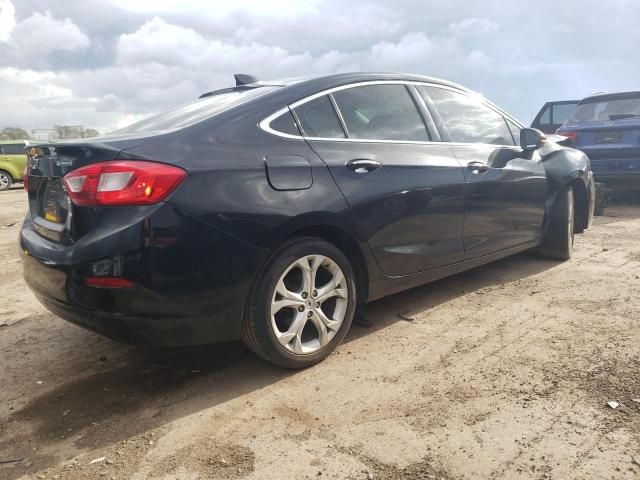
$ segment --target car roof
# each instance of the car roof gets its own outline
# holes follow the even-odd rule
[[[340,85],[351,83],[371,81],[391,81],[395,80],[404,81],[414,81],[439,84],[468,91],[468,89],[458,84],[437,78],[422,75],[399,73],[371,72],[350,72],[343,73],[320,75],[316,75],[301,77],[296,77],[285,79],[275,80],[271,82],[264,82],[264,84],[285,86],[302,83],[307,84],[325,83],[329,84]]]
[[[323,90],[353,83],[377,81],[410,81],[430,83],[446,86],[464,91],[470,93],[474,93],[463,86],[441,79],[421,75],[397,73],[353,72],[348,73],[324,74],[268,80],[258,80],[253,83],[243,83],[233,87],[216,90],[202,94],[200,98],[208,96],[240,89],[264,87],[262,86],[282,87],[288,90],[296,90],[302,92],[305,90],[312,92]],[[251,78],[257,78],[252,76],[247,76]]]

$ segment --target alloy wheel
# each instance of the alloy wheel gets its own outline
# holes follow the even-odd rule
[[[286,269],[276,284],[271,304],[271,326],[278,341],[284,348],[293,353],[302,355],[315,353],[329,343],[339,330],[345,318],[348,302],[348,284],[342,271],[336,262],[330,258],[322,255],[309,255],[298,259]]]

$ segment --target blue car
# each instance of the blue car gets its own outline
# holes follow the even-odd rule
[[[587,154],[591,161],[592,170],[597,181],[620,186],[640,186],[640,91],[593,95],[580,101],[574,113],[556,133],[571,138],[572,146]]]

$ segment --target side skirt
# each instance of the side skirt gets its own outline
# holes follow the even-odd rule
[[[495,253],[445,266],[409,275],[397,277],[384,276],[382,275],[370,284],[369,291],[368,302],[431,282],[468,270],[496,261],[539,246],[539,241],[535,241]]]

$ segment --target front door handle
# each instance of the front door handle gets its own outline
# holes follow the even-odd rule
[[[346,166],[353,171],[360,174],[367,173],[374,171],[381,167],[382,165],[381,163],[374,160],[364,159],[354,159],[347,162]]]
[[[482,162],[478,162],[474,161],[467,164],[467,168],[472,171],[473,174],[482,174],[486,173],[489,169],[490,167],[486,164]]]

